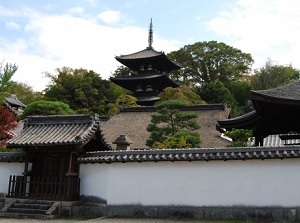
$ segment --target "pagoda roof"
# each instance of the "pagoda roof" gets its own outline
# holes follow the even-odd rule
[[[179,69],[183,66],[182,65],[178,63],[167,58],[167,56],[163,53],[165,52],[159,52],[155,50],[151,47],[147,47],[147,48],[138,52],[126,55],[116,56],[115,59],[124,65],[131,69],[135,71],[139,71],[141,67],[141,66],[145,66],[152,65],[152,68],[157,70],[161,72],[169,72],[173,70]]]
[[[111,77],[110,80],[116,84],[124,88],[134,92],[135,91],[137,86],[145,84],[146,85],[151,85],[153,89],[163,90],[164,88],[169,87],[178,87],[179,85],[172,81],[167,75],[163,74],[152,74],[150,75],[142,75],[144,76],[139,75],[135,76],[117,77]]]
[[[92,141],[96,146],[98,142],[98,147],[109,149],[109,145],[107,145],[101,134],[100,126],[102,122],[98,115],[94,114],[95,115],[60,115],[38,116],[29,116],[25,121],[24,128],[21,134],[7,141],[7,147],[32,148],[48,147],[49,148],[66,146],[79,147],[81,148],[89,143]]]

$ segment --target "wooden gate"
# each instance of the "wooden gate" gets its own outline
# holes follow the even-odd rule
[[[8,193],[8,197],[17,198],[36,199],[59,200],[69,200],[67,201],[75,200],[79,200],[80,188],[80,178],[74,177],[48,177],[26,176],[16,176],[12,175],[14,176],[10,176]]]

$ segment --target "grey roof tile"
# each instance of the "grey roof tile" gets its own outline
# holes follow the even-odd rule
[[[281,99],[296,101],[300,101],[300,81],[296,81],[289,84],[274,89],[262,90],[251,91],[251,96],[254,97],[255,97],[255,95],[259,96],[259,95],[263,97],[267,97],[280,100]]]
[[[24,129],[22,130],[21,134],[11,139],[7,143],[7,147],[20,147],[43,146],[72,145],[84,145],[94,136],[96,132],[100,127],[101,121],[97,114],[93,115],[73,115],[67,116],[63,115],[43,116],[32,116],[28,117],[24,125]]]
[[[295,158],[300,158],[300,146],[290,146],[288,147],[273,147],[275,148],[262,147],[231,148],[209,149],[177,149],[155,150],[143,150],[121,151],[112,151],[90,152],[84,155],[79,158],[79,162],[84,163],[104,163],[123,162],[121,163],[130,162],[147,162],[170,161],[172,162],[177,161],[193,161],[230,160],[264,159],[272,159]]]

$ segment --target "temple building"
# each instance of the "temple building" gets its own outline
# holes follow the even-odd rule
[[[162,92],[164,88],[169,87],[178,87],[179,85],[171,80],[167,75],[173,70],[180,69],[181,65],[178,63],[167,58],[164,52],[159,52],[153,49],[152,45],[153,43],[153,39],[152,20],[151,20],[149,32],[148,43],[149,44],[147,48],[141,51],[134,53],[126,55],[116,56],[115,59],[125,66],[134,71],[125,76],[111,77],[110,80],[114,83],[124,88],[133,92],[133,96],[137,98],[137,104],[144,106],[151,106],[159,100],[158,94]]]
[[[253,130],[253,135],[255,138],[255,145],[260,146],[264,146],[264,139],[269,136],[279,136],[284,145],[299,144],[300,134],[300,121],[299,117],[300,111],[300,80],[278,88],[265,90],[250,91],[250,98],[254,107],[254,111],[235,118],[224,120],[218,120],[217,129],[222,132],[232,130],[233,128],[238,129],[249,129]]]

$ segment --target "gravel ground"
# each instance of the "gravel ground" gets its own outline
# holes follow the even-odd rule
[[[39,222],[54,223],[69,223],[73,222],[80,223],[127,223],[173,223],[198,222],[205,223],[205,221],[197,220],[191,220],[185,219],[187,220],[177,219],[147,219],[143,218],[141,219],[111,218],[99,218],[87,220],[65,219],[42,220],[32,219],[16,219],[0,218],[0,223],[35,223]],[[209,223],[217,223],[215,222],[209,221]]]

